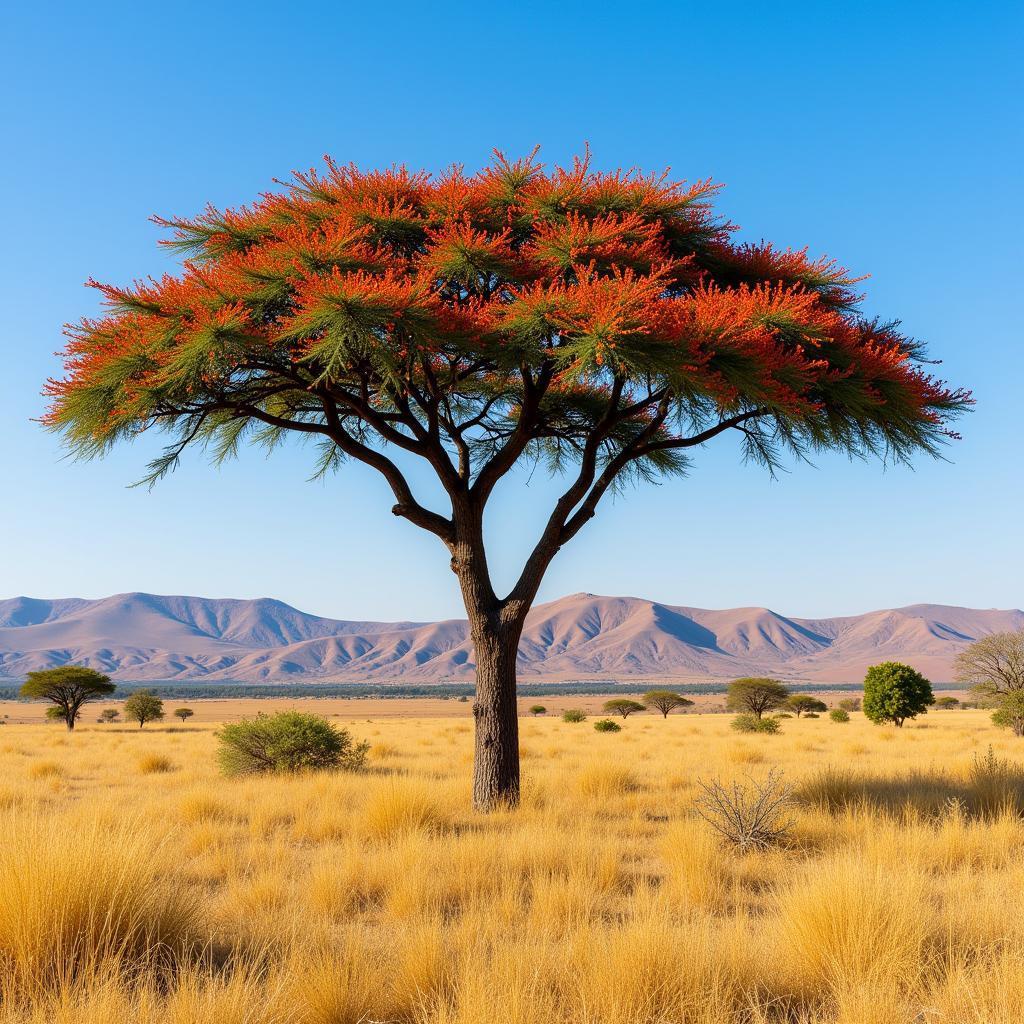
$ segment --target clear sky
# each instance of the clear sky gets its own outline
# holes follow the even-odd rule
[[[941,376],[974,390],[978,404],[945,462],[920,461],[915,472],[827,457],[771,480],[759,469],[740,465],[734,443],[721,439],[699,452],[691,477],[635,491],[611,504],[557,557],[540,598],[580,591],[634,595],[705,607],[761,605],[792,615],[845,614],[920,601],[1007,608],[1024,606],[1024,484],[1022,480],[1022,83],[1024,8],[1018,3],[638,3],[23,4],[8,13],[0,58],[3,123],[0,343],[0,596],[99,596],[127,590],[283,599],[305,610],[349,618],[428,619],[462,614],[457,589],[440,541],[389,515],[390,493],[370,471],[353,466],[325,483],[306,483],[311,460],[300,447],[212,469],[196,455],[152,492],[132,488],[157,444],[149,439],[96,464],[62,461],[57,440],[36,426],[42,381],[57,371],[61,324],[98,308],[86,277],[122,283],[166,268],[149,214],[192,214],[205,204],[240,205],[294,168],[312,167],[324,153],[362,165],[479,166],[496,146],[515,156],[540,143],[546,162],[568,161],[589,140],[598,166],[634,165],[725,182],[718,208],[742,227],[741,238],[812,248],[868,274],[866,310],[902,319],[906,331],[929,342]],[[514,477],[497,495],[488,528],[498,582],[509,582],[555,488],[539,475]]]

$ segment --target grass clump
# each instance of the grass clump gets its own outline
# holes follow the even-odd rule
[[[161,754],[150,753],[140,758],[138,762],[138,769],[141,774],[157,774],[166,773],[172,771],[174,766],[169,758]]]
[[[366,742],[356,743],[346,729],[336,727],[320,716],[296,712],[281,712],[274,715],[263,715],[224,725],[216,735],[220,745],[219,760],[223,772],[230,776],[329,769],[357,770],[364,767],[369,746]]]

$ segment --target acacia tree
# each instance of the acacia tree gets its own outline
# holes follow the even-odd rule
[[[454,168],[438,177],[399,169],[365,172],[327,160],[326,170],[300,173],[248,207],[157,222],[171,232],[166,244],[187,257],[180,273],[123,287],[95,283],[107,303],[106,314],[69,327],[65,378],[49,382],[47,423],[80,455],[97,455],[151,427],[170,431],[173,443],[150,466],[151,483],[173,468],[189,445],[204,446],[220,461],[248,440],[273,445],[290,434],[318,442],[317,473],[328,473],[351,459],[382,473],[395,496],[392,513],[436,536],[448,548],[469,619],[476,667],[474,802],[479,809],[517,801],[519,788],[515,658],[523,623],[553,557],[590,521],[603,497],[627,483],[685,471],[690,451],[727,432],[739,438],[746,456],[774,469],[785,455],[833,450],[905,460],[918,450],[936,453],[969,396],[934,379],[922,368],[923,348],[890,324],[860,315],[852,277],[832,261],[732,240],[733,227],[710,208],[718,186],[632,172],[597,173],[584,158],[567,169],[546,170],[533,156],[512,162],[500,156],[476,175]],[[513,585],[503,596],[492,583],[484,538],[484,513],[497,484],[522,460],[541,460],[567,481]],[[419,459],[437,476],[446,498],[440,511],[418,500],[403,469]]]
[[[772,678],[760,677],[742,677],[731,682],[727,689],[726,705],[729,709],[753,714],[757,719],[761,719],[764,713],[782,707],[790,698],[790,690],[781,682]]]
[[[796,694],[789,697],[785,702],[784,706],[793,712],[798,719],[805,713],[819,713],[827,710],[827,705],[821,700],[810,695],[800,694]]]
[[[692,706],[694,702],[673,691],[665,690],[652,690],[644,694],[642,698],[642,706],[655,709],[663,714],[663,718],[667,718],[668,714],[676,708]]]
[[[85,666],[67,665],[51,669],[29,672],[19,691],[21,697],[48,701],[55,706],[47,710],[47,717],[63,719],[69,731],[73,729],[84,705],[98,700],[113,693],[117,689],[108,676]]]
[[[985,705],[997,708],[993,719],[997,724],[1010,727],[1016,736],[1024,736],[1024,630],[996,633],[979,638],[956,656],[955,667],[957,681],[968,684]]]
[[[645,711],[645,705],[637,701],[626,698],[615,698],[607,701],[603,704],[603,710],[607,713],[615,713],[626,719],[633,713]]]

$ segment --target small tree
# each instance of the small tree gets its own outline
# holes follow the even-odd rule
[[[224,725],[216,734],[220,744],[219,759],[222,770],[229,775],[293,772],[334,768],[357,770],[363,768],[369,747],[368,742],[356,743],[346,729],[336,727],[321,716],[287,711],[268,716],[261,714],[254,718]]]
[[[570,708],[563,712],[562,718],[564,722],[571,723],[580,723],[587,719],[586,713],[581,709]]]
[[[767,712],[782,707],[790,697],[790,690],[781,682],[772,678],[758,677],[743,677],[729,683],[726,702],[729,709],[752,714],[759,719]]]
[[[784,706],[794,713],[798,719],[805,713],[819,713],[827,710],[827,705],[821,700],[809,695],[797,694],[789,697],[786,701]]]
[[[838,707],[843,710],[850,712],[861,711],[861,698],[844,698],[838,702]]]
[[[995,633],[978,639],[957,656],[955,666],[957,681],[968,684],[983,706],[995,708],[992,721],[998,726],[1011,728],[1015,736],[1024,736],[1024,630],[1016,632]]]
[[[935,707],[939,710],[951,710],[960,706],[960,702],[958,698],[950,696],[942,696],[935,699]]]
[[[175,709],[174,716],[180,719],[184,723],[191,717],[193,717],[194,713],[192,709],[185,707]]]
[[[927,707],[935,702],[930,682],[920,673],[908,665],[896,662],[886,662],[868,668],[865,680],[863,706],[866,717],[875,723],[891,722],[901,728],[905,720],[927,712]]]
[[[54,717],[61,717],[69,730],[73,730],[84,705],[112,694],[116,688],[108,676],[83,666],[68,665],[52,669],[30,672],[19,692],[21,697],[50,701],[58,712]]]
[[[529,707],[530,715],[537,716],[545,715],[547,711],[546,707],[540,704],[536,704]]]
[[[124,712],[127,719],[138,722],[141,729],[148,722],[164,719],[163,702],[152,690],[145,689],[137,691],[127,698],[124,707]]]
[[[105,724],[113,723],[119,720],[120,714],[119,710],[115,708],[104,708],[98,717],[98,722]]]
[[[662,713],[666,720],[669,713],[677,708],[688,707],[692,706],[694,702],[673,691],[667,690],[653,690],[644,694],[642,698],[643,706],[654,709]]]
[[[842,708],[833,708],[829,713],[830,719],[834,722],[842,724],[847,723],[851,720],[848,711]]]
[[[1017,689],[1002,695],[998,698],[998,704],[992,716],[992,722],[998,727],[1010,729],[1016,737],[1024,737],[1024,690]]]
[[[603,706],[604,711],[611,714],[618,714],[624,719],[628,718],[630,714],[645,711],[645,705],[632,699],[622,698],[617,698],[606,701]]]

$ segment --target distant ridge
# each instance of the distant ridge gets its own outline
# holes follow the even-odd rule
[[[98,600],[14,598],[0,601],[0,678],[19,679],[30,671],[72,662],[90,665],[124,681],[169,680],[424,682],[472,679],[475,656],[465,620],[384,623],[334,620],[307,614],[273,599],[237,600],[127,593]],[[695,681],[756,673],[817,682],[859,682],[868,664],[890,659],[908,662],[937,682],[951,681],[955,653],[982,634],[1024,628],[1024,611],[975,609],[925,604],[844,617],[805,619],[787,617],[765,608],[710,610],[664,604],[638,598],[577,594],[534,607],[528,618],[518,654],[522,680],[651,678]]]

